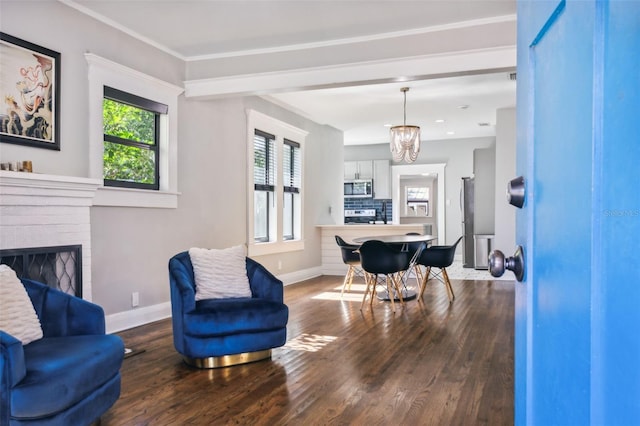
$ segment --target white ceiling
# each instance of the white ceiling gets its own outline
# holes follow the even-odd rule
[[[382,1],[360,0],[292,0],[286,1],[258,0],[58,0],[187,61],[202,59],[238,56],[249,53],[286,51],[296,48],[337,45],[353,41],[374,39],[421,32],[427,28],[453,26],[457,23],[515,14],[515,0],[390,0]],[[327,124],[344,131],[346,144],[379,143],[388,141],[388,129],[385,124],[402,124],[403,86],[411,87],[407,97],[407,123],[421,126],[423,140],[495,136],[495,113],[498,108],[515,106],[515,82],[509,79],[509,71],[495,74],[473,75],[398,83],[392,83],[270,94],[269,99],[323,124]],[[444,119],[445,123],[436,123],[435,119]],[[489,123],[483,128],[477,123]]]

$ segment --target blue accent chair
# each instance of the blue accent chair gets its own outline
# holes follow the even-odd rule
[[[201,368],[214,368],[247,363],[271,357],[271,349],[285,345],[286,339],[286,327],[288,320],[288,308],[283,302],[283,284],[261,265],[250,258],[246,258],[246,266],[252,297],[219,299],[195,300],[195,281],[193,268],[189,254],[186,250],[169,259],[169,267],[174,345],[187,364]]]
[[[19,340],[0,330],[0,425],[88,425],[98,420],[119,398],[121,381],[120,370],[124,355],[124,344],[118,336],[105,334],[105,319],[103,309],[99,306],[79,298],[64,293],[32,280],[22,279],[42,326],[44,337],[23,346]]]

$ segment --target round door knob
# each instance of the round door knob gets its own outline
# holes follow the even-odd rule
[[[493,277],[500,277],[504,274],[505,270],[505,257],[503,253],[499,250],[494,250],[490,252],[489,259],[489,271]]]
[[[489,271],[493,277],[499,277],[503,275],[506,270],[510,270],[515,274],[517,281],[522,281],[524,277],[524,261],[523,250],[521,246],[518,246],[513,257],[505,257],[503,253],[499,250],[493,250],[489,256]]]

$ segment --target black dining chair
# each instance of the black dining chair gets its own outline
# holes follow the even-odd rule
[[[372,306],[374,297],[377,295],[378,275],[384,275],[386,287],[392,307],[392,311],[395,312],[395,295],[404,306],[404,301],[401,289],[401,284],[402,274],[410,267],[411,257],[407,251],[401,251],[391,245],[378,240],[370,240],[363,243],[360,247],[358,251],[360,255],[362,269],[364,270],[365,274],[366,287],[361,306],[361,310],[364,305],[368,295],[370,296],[370,306]]]
[[[360,256],[357,250],[361,247],[358,245],[348,243],[338,235],[335,235],[335,240],[341,251],[343,261],[349,268],[345,276],[342,288],[341,297],[345,290],[350,291],[354,276],[363,276],[361,265]]]
[[[427,282],[430,278],[430,274],[433,272],[433,276],[444,284],[447,291],[450,303],[456,299],[447,273],[446,268],[451,266],[453,262],[456,248],[462,238],[461,236],[453,245],[447,246],[432,246],[423,250],[417,262],[418,264],[426,267],[426,271],[423,277],[419,297],[421,300],[425,290]],[[438,272],[433,271],[434,267],[440,271]]]

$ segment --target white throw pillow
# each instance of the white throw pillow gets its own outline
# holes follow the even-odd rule
[[[214,249],[190,248],[189,253],[194,270],[196,289],[195,300],[228,298],[235,297],[251,297],[252,294],[246,272],[246,248],[242,244],[226,249]]]
[[[8,266],[4,264],[0,266],[0,329],[21,341],[23,345],[42,338],[43,334],[41,324],[25,288],[13,270]]]

